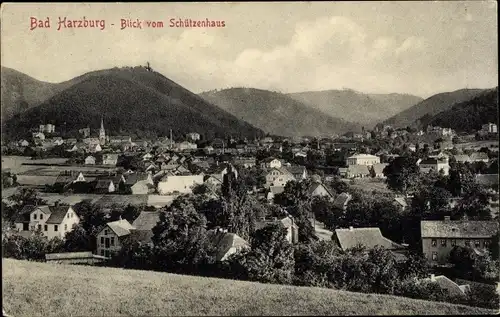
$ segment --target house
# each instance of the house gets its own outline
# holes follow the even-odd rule
[[[39,124],[39,132],[54,133],[55,131],[55,125],[51,124],[47,124],[45,125],[41,124],[40,126]]]
[[[490,123],[482,125],[481,131],[488,133],[498,133],[498,129],[496,124],[493,123]]]
[[[427,278],[423,279],[423,281],[435,283],[442,289],[447,291],[451,296],[466,296],[469,291],[470,293],[470,285],[466,284],[460,285],[456,283],[447,277],[443,275],[440,275],[436,276],[435,274],[431,274],[429,278]]]
[[[103,165],[116,166],[118,161],[118,154],[103,154]]]
[[[59,146],[65,143],[64,142],[64,141],[62,137],[53,137],[52,140],[51,140],[54,145]]]
[[[97,153],[102,151],[101,145],[99,144],[89,144],[88,147],[88,151],[91,153]]]
[[[261,166],[263,168],[271,169],[274,168],[281,168],[282,166],[282,162],[279,160],[275,158],[270,157],[263,160],[262,159]]]
[[[298,149],[299,151],[298,150],[295,154],[294,152],[294,157],[298,157],[307,158],[307,153]]]
[[[150,153],[147,153],[142,156],[143,161],[150,161],[153,157],[154,156]]]
[[[402,212],[406,211],[411,204],[411,201],[410,201],[406,198],[402,196],[396,196],[394,199],[394,203],[400,210]]]
[[[88,145],[93,145],[100,144],[99,138],[85,138],[83,139],[82,140],[83,144]]]
[[[449,171],[450,167],[448,163],[448,159],[444,158],[440,159],[441,158],[428,158],[424,160],[421,160],[418,164],[422,173],[427,173],[433,170],[439,173],[439,172],[443,171],[443,172],[445,176],[449,174]]]
[[[236,169],[232,164],[228,163],[224,163],[220,164],[212,165],[208,171],[209,173],[210,174],[215,176],[222,181],[224,180],[224,176],[229,173],[233,173],[236,178],[238,177],[238,173]]]
[[[192,150],[197,149],[197,145],[196,143],[192,143],[187,141],[184,141],[176,144],[179,151],[190,150]]]
[[[383,171],[388,164],[386,163],[379,163],[371,166],[371,172],[375,177],[376,178],[385,178]]]
[[[87,156],[85,159],[85,160],[84,164],[87,165],[95,165],[96,163],[96,158],[93,156]]]
[[[311,197],[316,197],[314,196],[321,197],[325,197],[333,201],[335,192],[328,186],[320,182],[313,182],[309,190]]]
[[[204,150],[205,154],[212,154],[214,151],[215,150],[213,146],[206,146],[205,148],[204,146],[203,152]]]
[[[32,232],[38,230],[46,237],[50,239],[57,237],[64,239],[66,233],[72,231],[74,225],[79,223],[80,219],[74,209],[70,206],[53,206],[43,205],[41,206],[25,205],[19,214],[15,222],[16,229],[20,232]]]
[[[195,132],[191,132],[186,135],[186,138],[191,140],[194,141],[200,140],[200,134]]]
[[[207,237],[210,242],[209,242],[216,251],[215,261],[223,261],[227,260],[230,255],[241,251],[250,248],[250,244],[245,240],[234,233],[230,233],[223,229],[218,228],[207,231]]]
[[[156,226],[160,219],[160,212],[156,211],[142,211],[132,224],[135,229],[131,234],[131,239],[138,242],[145,243],[152,243],[152,239],[153,235],[152,229]]]
[[[487,163],[489,162],[489,158],[487,153],[483,152],[475,152],[470,155],[470,157],[471,161],[476,162],[482,162]]]
[[[114,253],[118,252],[121,250],[123,238],[127,237],[135,229],[127,220],[121,219],[121,220],[110,222],[105,225],[99,232],[96,237],[97,245],[96,253],[99,255],[104,256],[108,258]]]
[[[265,218],[258,221],[257,220],[256,229],[260,229],[268,225],[276,223],[283,227],[287,229],[287,233],[286,238],[287,241],[293,244],[298,243],[298,227],[295,222],[294,218],[290,216],[287,216],[280,219],[276,218],[270,219],[265,219]]]
[[[472,162],[471,157],[470,159],[469,155],[463,154],[459,154],[454,156],[456,162],[461,163]]]
[[[96,193],[102,193],[100,194],[111,193],[117,191],[119,187],[119,183],[120,182],[116,181],[116,177],[104,177],[106,178],[102,178],[98,179],[95,188]]]
[[[366,165],[351,165],[347,168],[339,168],[339,173],[341,177],[348,178],[360,178],[369,177],[370,175],[370,166]]]
[[[109,143],[112,144],[128,143],[132,143],[131,137],[129,136],[110,136],[109,139]]]
[[[27,140],[23,139],[18,142],[19,146],[24,147],[25,147],[29,146],[29,142]]]
[[[445,217],[445,219],[440,221],[421,221],[421,233],[423,254],[430,263],[435,265],[440,264],[447,264],[449,253],[454,246],[470,247],[477,250],[481,250],[487,248],[491,242],[492,237],[498,232],[499,226],[498,221],[488,221],[450,220],[450,217]]]
[[[291,173],[285,168],[279,167],[281,168],[273,168],[269,171],[265,177],[266,177],[266,182],[265,187],[268,188],[272,186],[276,186],[283,187],[290,181],[294,181],[296,179],[295,178],[292,173]]]
[[[32,136],[35,141],[38,141],[45,140],[45,134],[41,132],[36,132],[32,133]]]
[[[203,184],[203,175],[178,175],[172,176],[168,175],[160,179],[157,185],[157,190],[160,195],[167,195],[176,193],[192,193],[192,188],[196,185]]]
[[[219,138],[214,138],[211,144],[214,149],[220,148],[224,148],[226,146],[226,142],[223,140]]]
[[[245,168],[250,168],[256,166],[256,159],[254,158],[235,158],[233,162],[234,162],[234,165],[239,166],[241,166]]]
[[[306,168],[303,166],[289,166],[285,167],[294,177],[297,181],[300,181],[306,179],[308,175],[307,172]]]
[[[362,165],[369,166],[380,163],[380,158],[377,156],[365,154],[358,154],[348,157],[346,161],[346,165],[349,167],[352,165]]]
[[[344,251],[348,249],[356,247],[360,245],[365,247],[367,249],[372,249],[378,246],[391,251],[396,258],[397,261],[404,261],[406,258],[405,254],[406,252],[406,247],[391,240],[384,237],[378,227],[374,227],[356,228],[350,227],[346,229],[335,229],[333,239],[339,246]]]
[[[333,206],[334,204],[334,207],[339,209],[346,210],[349,202],[352,198],[352,195],[346,192],[339,194],[334,201]]]

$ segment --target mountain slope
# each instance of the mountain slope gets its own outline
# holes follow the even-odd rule
[[[3,309],[11,316],[208,316],[217,316],[326,315],[407,315],[458,314],[463,315],[492,314],[493,310],[385,295],[357,293],[314,287],[298,287],[173,274],[149,271],[127,270],[114,268],[42,263],[8,259],[2,259]]]
[[[360,131],[360,126],[354,123],[348,122],[342,119],[331,117],[296,100],[284,94],[264,90],[249,88],[232,88],[219,91],[205,92],[199,95],[206,100],[218,106],[232,114],[271,134],[289,136],[313,136],[338,134],[350,131]]]
[[[5,67],[1,67],[1,115],[2,121],[11,118],[13,115],[26,110],[43,102],[62,90],[64,86],[57,84],[40,81],[33,78],[25,74],[10,68]]]
[[[312,91],[288,94],[289,96],[331,116],[342,118],[348,121],[355,122],[368,126],[373,125],[414,105],[423,100],[422,98],[416,96],[404,94],[365,94],[348,89],[340,90]]]
[[[481,129],[482,125],[490,122],[498,124],[498,87],[481,93],[472,99],[467,101],[455,104],[449,109],[439,113],[434,116],[425,116],[420,119],[420,123],[423,125],[431,124],[429,125],[451,128],[458,131],[465,132],[472,132]]]
[[[38,106],[27,110],[14,116],[4,124],[5,132],[9,135],[15,135],[34,127],[41,123],[53,123],[59,131],[74,132],[81,128],[88,126],[94,129],[98,128],[101,116],[104,117],[106,130],[112,135],[126,133],[144,136],[167,135],[170,128],[176,135],[196,131],[207,137],[231,135],[239,135],[251,137],[263,134],[260,130],[207,102],[198,96],[158,73],[147,71],[143,66],[134,68],[117,68],[89,73],[62,84],[69,87]]]
[[[433,116],[452,107],[454,104],[466,101],[486,90],[482,89],[462,89],[456,91],[437,94],[430,97],[424,100],[410,108],[395,115],[384,121],[383,124],[388,124],[397,127],[404,127],[417,124],[419,123],[414,122],[425,115]]]

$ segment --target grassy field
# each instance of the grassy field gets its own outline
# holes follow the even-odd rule
[[[391,191],[388,189],[384,179],[374,179],[370,177],[366,177],[368,178],[360,178],[352,180],[345,179],[344,181],[349,185],[354,188],[369,192],[375,191],[385,193],[387,193]]]
[[[485,314],[489,312],[483,309],[382,295],[354,293],[327,289],[285,286],[178,275],[163,273],[96,267],[88,267],[39,263],[7,259],[3,259],[3,309],[11,316],[153,316],[192,315],[331,315],[442,314]]]

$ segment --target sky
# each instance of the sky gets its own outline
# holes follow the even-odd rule
[[[272,90],[285,93],[347,88],[368,93],[407,93],[426,98],[436,93],[466,88],[491,88],[498,85],[498,29],[496,1],[468,1],[348,2],[193,3],[129,3],[55,4],[3,3],[1,10],[1,65],[15,69],[42,81],[62,82],[90,71],[115,67],[144,65],[149,61],[153,69],[194,92],[235,87],[248,87]],[[225,27],[203,28],[182,28],[170,27],[170,19],[224,21]],[[105,28],[58,28],[58,21],[65,18],[73,20],[105,20]],[[121,19],[142,20],[142,28],[121,28]],[[49,18],[50,28],[37,27],[31,31],[31,17],[44,21]],[[145,21],[164,21],[164,28],[147,28]]]

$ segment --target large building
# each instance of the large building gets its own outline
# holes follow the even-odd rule
[[[488,247],[492,240],[492,238],[498,231],[499,225],[497,221],[486,221],[452,220],[448,217],[445,217],[445,220],[437,221],[421,221],[421,229],[422,247],[423,253],[427,260],[432,264],[446,264],[451,250],[455,246],[469,247],[474,249],[479,252]]]
[[[357,154],[347,158],[346,163],[347,166],[356,165],[360,165],[371,166],[375,164],[379,164],[381,159],[377,156],[366,154]]]
[[[418,163],[420,168],[420,172],[427,173],[433,170],[437,172],[443,171],[444,175],[448,175],[449,173],[450,165],[449,167],[448,159],[443,157],[444,158],[430,158],[423,160]]]
[[[490,123],[482,125],[482,130],[483,132],[492,133],[498,133],[497,126],[497,125],[493,123]]]
[[[30,234],[36,231],[40,231],[43,235],[49,239],[57,237],[63,239],[67,232],[73,231],[73,225],[78,224],[80,220],[78,216],[71,206],[51,206],[43,205],[39,206],[28,205],[24,206],[15,222],[16,227],[19,232],[23,234]]]

